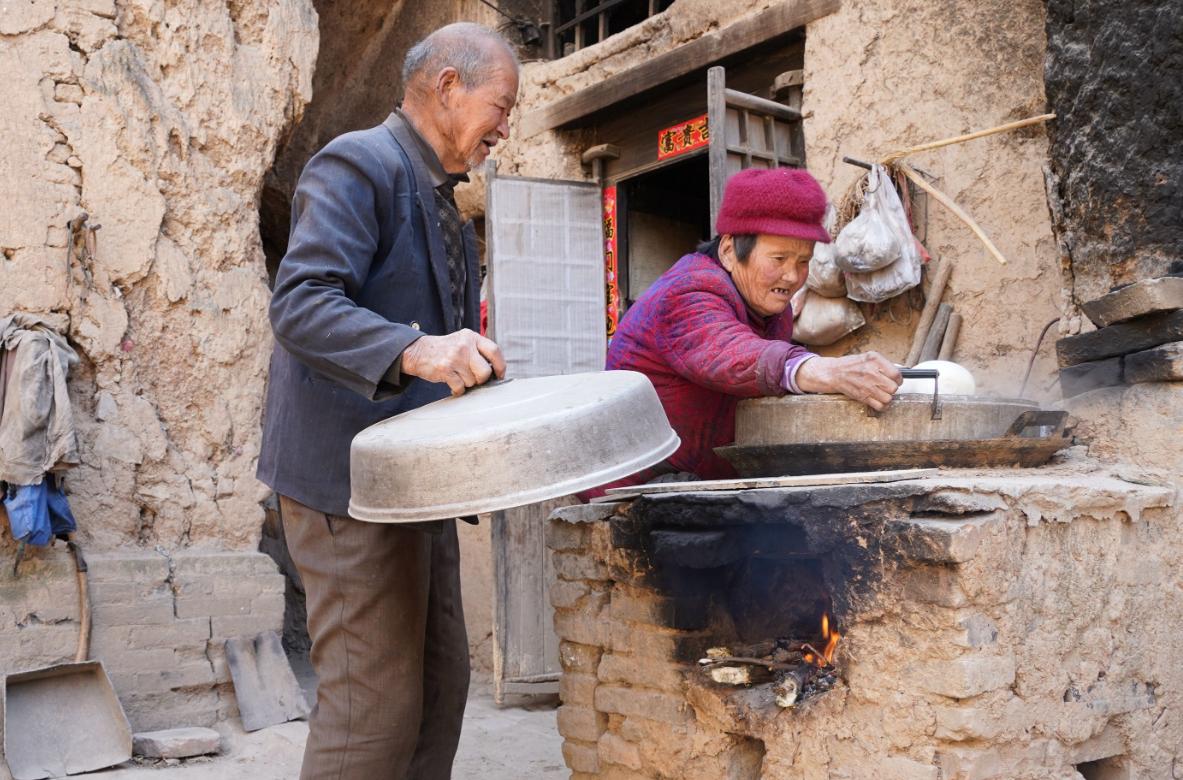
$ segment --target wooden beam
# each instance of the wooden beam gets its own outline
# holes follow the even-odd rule
[[[753,16],[706,35],[529,113],[523,117],[517,131],[519,138],[527,138],[541,132],[565,126],[627,98],[631,98],[679,77],[686,75],[837,11],[841,0],[788,0]]]
[[[768,115],[787,122],[799,121],[802,117],[800,112],[785,105],[750,94],[729,89],[725,89],[725,101],[727,105],[746,110]]]

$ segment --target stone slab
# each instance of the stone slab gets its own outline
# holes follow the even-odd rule
[[[221,743],[219,733],[213,729],[198,727],[186,727],[150,732],[136,733],[133,737],[133,752],[137,755],[149,758],[185,758],[216,753],[220,752]]]
[[[279,634],[273,630],[254,637],[233,638],[226,641],[225,650],[245,731],[252,731],[292,720],[307,718],[310,710],[281,645]]]
[[[1132,384],[1147,382],[1183,381],[1183,341],[1178,341],[1126,356],[1124,360],[1124,373],[1126,382]]]
[[[1152,348],[1168,342],[1183,340],[1183,310],[1153,314],[1086,333],[1060,339],[1056,344],[1059,366],[1064,367],[1123,355]]]
[[[960,518],[911,517],[894,521],[889,524],[889,538],[893,546],[901,556],[908,560],[930,563],[959,564],[973,559],[977,554],[985,537],[994,529],[1002,527],[1006,521],[1003,515],[997,513],[984,517]]]
[[[1183,277],[1162,277],[1140,281],[1082,305],[1082,310],[1097,327],[1101,328],[1153,313],[1183,309]]]
[[[1092,361],[1064,367],[1060,369],[1060,384],[1063,397],[1070,398],[1095,389],[1120,385],[1124,383],[1123,357],[1114,357],[1104,360]]]

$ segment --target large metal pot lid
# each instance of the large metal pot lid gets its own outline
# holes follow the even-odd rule
[[[445,399],[385,420],[358,433],[351,446],[351,517],[369,522],[412,522],[464,516],[530,504],[602,485],[658,463],[676,451],[681,442],[670,426],[652,384],[643,374],[626,371],[610,371],[503,381],[476,388],[459,397]]]

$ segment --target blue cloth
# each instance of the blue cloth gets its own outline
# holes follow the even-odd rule
[[[412,380],[393,388],[383,378],[406,347],[423,334],[443,335],[465,327],[479,329],[478,255],[472,226],[465,227],[466,288],[461,318],[453,308],[447,256],[430,176],[415,144],[403,123],[387,119],[387,124],[336,138],[306,164],[293,199],[291,233],[287,251],[279,266],[269,313],[275,336],[257,477],[278,493],[325,514],[346,515],[350,494],[349,447],[357,432],[386,418],[450,395],[446,384]]]
[[[18,541],[37,546],[47,546],[55,536],[74,532],[77,526],[66,497],[52,477],[48,476],[37,485],[8,486],[3,501],[9,520],[12,536]]]

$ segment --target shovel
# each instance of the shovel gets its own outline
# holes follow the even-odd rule
[[[67,544],[74,557],[80,602],[80,634],[74,662],[3,676],[4,753],[14,780],[38,780],[98,770],[129,760],[132,754],[132,734],[130,725],[101,662],[88,660],[91,628],[91,617],[86,562],[78,545],[67,538]]]

